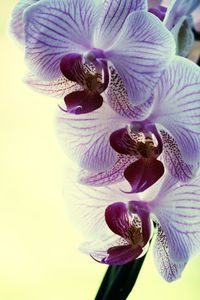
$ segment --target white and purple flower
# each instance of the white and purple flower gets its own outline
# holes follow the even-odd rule
[[[100,109],[83,117],[58,112],[57,123],[58,135],[68,156],[75,160],[79,165],[89,171],[81,172],[81,182],[94,185],[109,184],[120,180],[125,176],[131,185],[133,192],[141,192],[157,181],[163,174],[165,167],[175,177],[182,181],[187,181],[194,177],[199,166],[200,155],[200,70],[198,66],[186,59],[177,56],[172,63],[162,75],[149,101],[142,105],[135,107],[130,104],[126,91],[118,74],[112,69],[111,81],[106,94],[109,105],[105,105]]]
[[[41,0],[24,9],[23,26],[25,33],[25,45],[26,59],[33,73],[41,78],[49,81],[57,80],[63,75],[71,81],[80,84],[82,90],[70,93],[65,100],[66,104],[70,107],[70,111],[74,113],[86,113],[100,107],[103,101],[101,94],[106,88],[108,84],[108,72],[107,63],[112,64],[120,75],[127,90],[130,100],[137,105],[147,101],[161,74],[173,58],[175,51],[175,47],[172,35],[158,19],[147,11],[147,3],[143,0],[105,1],[107,2],[88,0],[84,1],[54,0]],[[92,65],[96,72],[91,80],[91,74],[84,71],[84,64]],[[99,77],[103,80],[102,84],[95,78]]]
[[[67,108],[59,108],[56,123],[58,135],[68,156],[84,169],[79,172],[79,180],[86,185],[75,185],[75,195],[69,203],[73,217],[85,233],[88,241],[81,246],[82,250],[101,263],[116,265],[125,264],[144,255],[155,232],[156,226],[157,234],[154,246],[154,255],[158,271],[168,281],[173,281],[179,277],[191,256],[200,252],[200,178],[198,174],[200,159],[200,68],[187,59],[175,56],[175,52],[183,56],[187,55],[193,43],[192,24],[190,15],[200,4],[199,0],[172,0],[168,8],[162,6],[163,2],[158,0],[147,1],[143,0],[104,0],[26,0],[19,1],[13,13],[11,24],[11,30],[19,42],[24,45],[26,60],[32,72],[26,80],[36,90],[58,97],[63,97]],[[127,193],[127,186],[131,187],[131,191]]]
[[[175,280],[180,277],[182,272],[190,258],[194,255],[199,254],[200,250],[200,177],[197,177],[187,184],[180,184],[170,176],[166,175],[159,184],[159,192],[152,196],[152,188],[147,193],[138,195],[134,194],[130,195],[125,194],[120,190],[125,187],[120,184],[110,187],[89,188],[85,186],[76,186],[76,190],[77,196],[73,195],[72,202],[69,203],[73,209],[73,218],[79,221],[79,225],[84,231],[86,241],[81,245],[80,249],[84,252],[90,255],[99,262],[114,265],[124,264],[145,254],[148,248],[149,241],[156,232],[153,251],[156,265],[159,272],[164,279],[170,282]],[[152,227],[153,221],[156,230]]]

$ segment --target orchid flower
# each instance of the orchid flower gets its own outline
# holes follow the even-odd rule
[[[85,169],[80,176],[80,182],[88,184],[97,185],[114,183],[126,177],[130,184],[133,192],[139,192],[143,191],[157,181],[163,174],[165,167],[176,178],[182,181],[187,181],[194,177],[199,166],[200,156],[200,128],[199,124],[200,106],[200,70],[198,66],[186,59],[177,56],[172,63],[162,75],[148,103],[135,107],[131,105],[122,81],[114,69],[111,70],[111,81],[106,94],[109,105],[105,105],[100,109],[83,117],[67,114],[59,110],[56,125],[59,138],[67,155]]]
[[[73,211],[73,220],[78,220],[80,229],[84,229],[85,242],[81,245],[80,249],[91,256],[96,260],[102,263],[111,264],[124,264],[144,254],[147,251],[149,240],[156,235],[153,247],[153,252],[156,266],[159,272],[164,279],[170,282],[175,280],[180,277],[182,272],[190,258],[200,252],[200,180],[199,176],[186,184],[180,184],[170,176],[166,174],[159,184],[161,187],[157,192],[152,195],[154,188],[140,195],[136,194],[128,195],[120,191],[124,186],[120,184],[107,187],[89,188],[83,185],[76,186],[76,192],[68,203]],[[156,232],[152,226],[152,220],[156,226]],[[69,197],[69,190],[67,189],[66,197]]]
[[[189,1],[185,0],[174,0],[170,1],[148,1],[149,7],[149,11],[155,15],[161,20],[163,21],[166,26],[172,33],[175,39],[177,47],[177,54],[183,56],[187,56],[191,50],[193,46],[194,42],[194,36],[192,30],[192,25],[198,24],[198,20],[196,16],[198,9],[195,14],[195,9],[197,9],[200,4],[199,0],[193,0]],[[194,12],[196,17],[192,21],[191,13]]]
[[[68,94],[65,103],[70,107],[69,111],[80,114],[89,112],[98,108],[102,105],[103,100],[101,95],[108,85],[108,64],[114,66],[119,73],[127,90],[130,100],[137,105],[147,101],[162,72],[174,57],[175,47],[172,35],[158,19],[147,11],[147,4],[145,0],[134,1],[130,0],[118,1],[96,1],[90,0],[84,1],[78,0],[41,0],[25,9],[23,16],[23,26],[25,33],[25,55],[32,72],[43,80],[52,81],[59,80],[63,75],[70,81],[80,86],[80,90]],[[95,70],[94,75],[84,69],[85,64]]]
[[[96,240],[98,241],[87,242],[81,246],[81,249],[86,252],[89,250],[89,254],[96,260],[103,263],[114,265],[119,265],[127,263],[144,255],[148,249],[150,239],[152,230],[152,224],[149,217],[149,212],[134,213],[130,214],[126,204],[122,202],[115,202],[107,207],[105,210],[105,220],[107,225],[112,232],[111,234],[109,233],[102,241]],[[118,197],[122,195],[119,194]]]

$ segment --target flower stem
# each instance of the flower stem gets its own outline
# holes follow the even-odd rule
[[[96,296],[95,300],[112,300],[110,299],[119,300],[124,300],[126,299],[133,288],[135,284],[140,271],[144,261],[146,255],[144,255],[144,256],[127,264],[119,266],[109,266],[106,272],[100,287]]]

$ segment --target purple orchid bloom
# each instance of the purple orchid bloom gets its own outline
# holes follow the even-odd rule
[[[63,113],[59,110],[57,120],[57,132],[66,153],[70,157],[86,170],[81,172],[80,179],[82,183],[93,185],[109,184],[123,179],[125,175],[132,188],[132,192],[140,192],[152,185],[161,177],[165,167],[177,180],[187,181],[194,177],[199,166],[200,154],[200,129],[199,125],[200,105],[200,68],[185,58],[177,57],[162,75],[148,103],[135,107],[131,105],[121,79],[114,69],[111,70],[111,81],[106,94],[109,105],[105,105],[100,109],[82,118]]]
[[[197,177],[187,184],[180,184],[170,176],[166,175],[159,183],[160,188],[152,195],[154,189],[150,189],[147,193],[140,195],[142,198],[137,195],[127,195],[120,191],[125,187],[118,184],[108,187],[89,188],[83,185],[77,187],[79,194],[78,198],[73,195],[73,203],[68,201],[69,205],[73,208],[73,218],[79,221],[80,228],[84,227],[85,242],[81,245],[80,249],[87,254],[91,255],[94,259],[102,263],[113,264],[124,264],[144,254],[148,247],[148,243],[153,234],[157,233],[155,239],[153,252],[156,266],[161,276],[169,282],[173,281],[180,277],[182,272],[190,258],[195,255],[200,253],[200,184],[200,176]],[[156,232],[152,226],[152,220],[156,226]],[[112,202],[114,198],[118,202]]]
[[[174,57],[175,47],[172,35],[158,19],[147,11],[146,1],[142,0],[134,1],[130,0],[118,1],[109,1],[97,3],[91,0],[84,1],[54,0],[41,0],[24,10],[24,20],[26,59],[34,73],[43,80],[52,81],[58,80],[64,75],[67,79],[80,86],[79,91],[75,90],[65,97],[65,102],[72,113],[86,113],[101,107],[103,100],[101,94],[107,88],[109,78],[108,65],[113,65],[119,73],[126,87],[130,100],[137,105],[146,102],[159,79],[160,75]],[[94,75],[84,69],[85,64],[95,70]]]
[[[176,44],[177,54],[186,57],[191,50],[194,44],[194,35],[192,31],[192,27],[197,23],[195,20],[192,20],[191,14],[200,4],[199,0],[193,0],[189,1],[185,0],[176,0],[172,1],[149,1],[149,11],[155,15],[161,20],[163,21],[166,26],[172,33],[174,37]]]

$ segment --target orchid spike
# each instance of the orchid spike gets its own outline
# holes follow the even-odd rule
[[[153,1],[149,1],[149,11],[155,15],[161,20],[162,20],[168,29],[170,30],[174,37],[176,44],[176,52],[178,55],[186,57],[189,53],[193,47],[194,43],[194,35],[191,27],[198,25],[198,21],[197,16],[198,12],[197,8],[200,8],[200,4],[199,0],[193,0],[189,1],[185,0],[174,0],[172,1]],[[194,11],[192,20],[191,14]]]
[[[163,165],[177,180],[187,181],[194,177],[199,167],[200,155],[200,133],[199,128],[200,100],[200,70],[195,64],[184,58],[176,57],[172,63],[162,75],[155,89],[151,99],[145,104],[135,107],[130,104],[126,91],[120,78],[114,69],[111,70],[111,81],[106,92],[106,98],[109,105],[105,104],[102,108],[82,119],[72,117],[59,111],[57,119],[57,131],[66,153],[82,167],[87,170],[80,174],[80,179],[82,183],[97,185],[113,183],[122,180],[125,175],[131,186],[131,191],[140,192],[149,187],[163,175]]]
[[[152,195],[153,190],[152,188],[140,198],[136,194],[128,195],[121,192],[124,187],[119,184],[111,187],[100,187],[92,190],[85,186],[79,186],[80,201],[75,196],[73,204],[70,201],[71,208],[76,203],[75,213],[74,217],[80,221],[80,228],[84,223],[88,230],[85,234],[86,241],[81,245],[80,249],[84,252],[91,255],[94,259],[102,263],[115,264],[121,264],[126,263],[132,259],[135,259],[138,251],[138,257],[145,253],[148,247],[148,243],[147,239],[151,239],[153,234],[157,233],[154,244],[154,255],[156,267],[163,278],[170,282],[175,280],[180,277],[182,272],[190,258],[195,255],[200,253],[200,184],[200,176],[197,177],[187,184],[180,184],[168,174],[159,183],[158,191]],[[157,231],[153,230],[152,221],[156,224]],[[113,202],[114,198],[117,193],[116,200],[121,202]],[[82,203],[78,210],[76,209]]]
[[[26,59],[34,74],[45,80],[52,81],[59,79],[64,74],[67,79],[80,83],[83,89],[65,98],[65,103],[70,106],[69,111],[73,113],[79,112],[85,113],[99,108],[102,103],[101,93],[106,89],[108,82],[108,65],[113,65],[118,71],[126,88],[131,101],[137,105],[146,102],[159,79],[160,75],[174,57],[175,47],[172,35],[158,19],[147,11],[147,5],[145,0],[134,1],[133,0],[97,2],[90,0],[85,1],[53,0],[43,0],[28,7],[24,12],[23,25],[25,33],[25,41]],[[85,64],[96,69],[93,78],[83,71]],[[69,74],[71,69],[78,75],[72,78]],[[102,82],[97,81],[98,76],[102,78]]]
[[[174,0],[170,2],[168,11],[167,12],[166,17],[164,21],[168,29],[171,30],[179,21],[182,17],[183,16],[189,16],[200,4],[199,0],[193,0],[189,1],[185,0]]]

